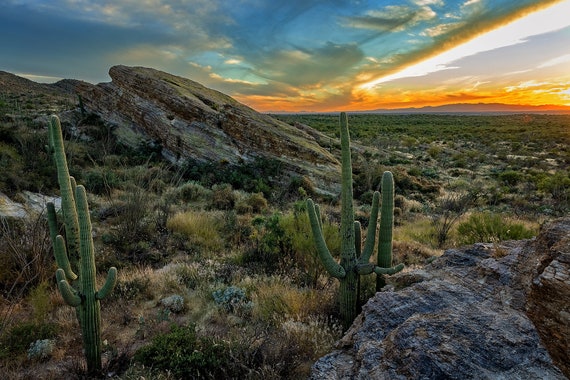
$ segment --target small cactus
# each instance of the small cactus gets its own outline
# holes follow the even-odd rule
[[[56,276],[58,287],[63,298],[67,304],[76,308],[78,318],[81,327],[88,373],[94,373],[100,372],[102,366],[101,361],[100,300],[106,297],[112,290],[116,282],[117,271],[115,267],[110,268],[104,285],[97,291],[96,286],[96,272],[91,223],[85,188],[81,185],[77,186],[73,177],[69,176],[63,143],[61,127],[58,117],[54,115],[50,118],[49,131],[50,140],[49,145],[55,159],[62,200],[62,211],[65,223],[66,238],[58,234],[57,218],[54,205],[48,204],[48,220],[57,267]],[[78,263],[78,275],[73,271],[72,266]]]
[[[339,263],[333,258],[326,244],[322,230],[320,211],[311,199],[307,199],[307,210],[316,247],[320,258],[328,273],[340,281],[339,299],[341,316],[344,330],[348,329],[356,316],[358,305],[359,276],[374,273],[380,276],[387,274],[393,274],[403,269],[403,264],[393,267],[387,267],[373,264],[369,262],[374,249],[380,194],[375,192],[373,198],[367,236],[365,245],[362,250],[360,236],[360,223],[354,220],[352,176],[352,170],[348,124],[346,113],[341,113],[340,117],[341,137],[341,225],[340,229],[341,237],[341,259]],[[388,220],[388,224],[392,226],[393,210],[393,200],[391,210],[388,204],[383,204],[381,218]],[[381,226],[381,232],[386,239],[390,235],[390,250],[391,248],[391,231],[383,231]],[[387,243],[382,240],[382,248]],[[392,200],[393,198],[393,185],[392,187]]]

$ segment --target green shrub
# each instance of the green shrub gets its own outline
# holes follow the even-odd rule
[[[150,287],[150,279],[147,277],[136,277],[130,280],[123,280],[119,279],[116,284],[113,292],[111,293],[110,298],[112,299],[135,300],[143,298],[151,298]]]
[[[213,209],[224,210],[230,210],[234,208],[237,198],[235,194],[231,185],[227,184],[221,184],[212,186],[212,198],[209,206]]]
[[[498,177],[499,181],[507,185],[514,186],[518,184],[522,179],[523,177],[522,173],[519,172],[514,170],[505,170],[505,171],[499,174]]]
[[[227,378],[235,375],[230,353],[230,344],[225,342],[198,336],[194,325],[182,326],[173,325],[169,333],[156,336],[150,345],[143,347],[136,352],[134,356],[135,361],[150,367],[170,371],[176,378],[197,379],[210,379]]]
[[[290,257],[290,243],[285,235],[284,231],[280,225],[282,214],[276,213],[268,217],[256,217],[251,222],[252,227],[252,232],[250,236],[250,247],[246,249],[241,258],[241,263],[248,265],[267,274],[273,274],[283,267],[283,263],[288,261]]]
[[[92,193],[100,195],[110,195],[112,189],[118,187],[120,181],[116,174],[112,170],[102,167],[104,168],[95,168],[87,170],[82,177],[82,180],[87,190]]]
[[[468,220],[458,225],[457,231],[463,244],[472,244],[478,242],[496,242],[508,240],[518,240],[530,238],[536,235],[536,231],[528,228],[524,224],[514,222],[502,217],[498,214],[487,212],[470,214]]]
[[[302,281],[302,285],[316,286],[320,276],[326,272],[320,260],[317,252],[311,232],[308,214],[305,212],[293,212],[283,216],[280,221],[280,226],[290,246],[291,265],[295,267],[305,275]],[[327,220],[323,221],[323,233],[330,251],[334,254],[339,254],[341,241],[338,226],[334,225]]]
[[[234,286],[230,286],[222,290],[223,289],[219,289],[211,293],[216,304],[227,312],[231,312],[246,311],[252,307],[251,303],[248,298],[245,291],[241,288]]]
[[[11,327],[0,339],[0,358],[9,357],[13,357],[21,354],[26,353],[32,343],[38,340],[49,339],[55,338],[57,331],[57,327],[55,324],[49,323],[22,322]]]

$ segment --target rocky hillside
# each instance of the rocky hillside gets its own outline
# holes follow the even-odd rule
[[[181,163],[190,158],[199,161],[227,162],[234,165],[261,157],[279,160],[283,165],[284,172],[292,176],[307,176],[321,192],[337,193],[339,163],[329,152],[318,144],[314,134],[259,113],[228,96],[190,80],[153,69],[138,67],[115,66],[110,69],[111,82],[93,85],[84,82],[72,81],[57,84],[81,96],[86,111],[94,113],[117,127],[116,132],[123,143],[135,146],[142,142],[157,144],[161,147],[163,156],[173,163]]]
[[[106,123],[113,126],[113,130],[122,143],[135,147],[142,143],[160,147],[163,157],[175,164],[181,164],[188,160],[234,164],[246,163],[257,158],[277,160],[282,164],[283,181],[304,176],[313,182],[317,191],[324,193],[338,194],[339,163],[328,150],[319,145],[319,141],[329,141],[324,135],[306,126],[295,127],[258,112],[217,91],[205,87],[194,81],[149,68],[116,66],[108,71],[113,81],[95,85],[81,81],[65,79],[54,84],[42,84],[5,72],[0,72],[0,86],[3,90],[0,105],[4,104],[11,110],[18,109],[18,114],[24,113],[31,118],[58,112],[64,121],[77,122],[73,117],[60,113],[67,109],[75,108],[80,95],[84,112],[96,114]],[[16,116],[8,112],[1,112],[4,118],[12,119]]]
[[[478,244],[466,249],[451,249],[424,269],[393,276],[401,290],[380,292],[365,305],[361,314],[347,333],[337,344],[337,350],[319,360],[313,367],[311,379],[565,379],[570,373],[570,217],[545,225],[536,239],[525,241],[512,241],[500,245]]]

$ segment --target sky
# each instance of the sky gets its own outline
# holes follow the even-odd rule
[[[109,82],[108,69],[117,64],[150,67],[188,78],[227,94],[261,112],[315,112],[434,106],[452,103],[497,103],[535,105],[570,105],[570,0],[319,0],[0,0],[0,69],[40,82],[54,82],[65,77],[94,83]]]

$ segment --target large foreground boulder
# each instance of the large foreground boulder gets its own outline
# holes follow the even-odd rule
[[[346,334],[337,344],[337,350],[317,361],[312,368],[310,379],[566,379],[570,372],[570,217],[544,225],[537,239],[499,244],[477,244],[469,248],[448,250],[444,255],[422,270],[394,276],[396,287],[404,288],[378,293],[363,307],[363,311]]]

